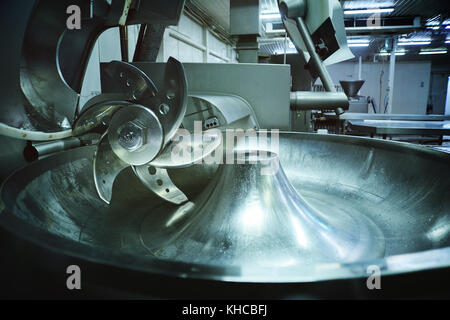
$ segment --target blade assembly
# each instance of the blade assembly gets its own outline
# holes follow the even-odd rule
[[[100,95],[88,102],[74,125],[74,134],[79,135],[99,126],[105,126],[106,130],[99,141],[94,158],[93,167],[95,185],[100,198],[110,204],[115,178],[126,168],[131,167],[142,183],[160,197],[171,203],[180,204],[189,200],[186,196],[172,181],[166,169],[186,167],[195,164],[214,151],[221,142],[221,133],[217,129],[204,132],[200,138],[192,139],[186,130],[178,130],[186,112],[187,100],[187,84],[182,63],[170,57],[165,68],[163,88],[158,89],[150,78],[138,68],[128,63],[116,61],[110,63],[107,67],[106,74],[114,79],[114,94],[108,93]],[[180,149],[184,156],[179,157]]]

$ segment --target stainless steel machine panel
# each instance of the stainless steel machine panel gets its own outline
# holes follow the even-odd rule
[[[286,65],[256,64],[215,64],[183,63],[187,79],[189,94],[214,93],[218,93],[236,95],[246,100],[252,107],[261,128],[274,128],[282,130],[289,130],[290,96],[290,67]],[[135,65],[141,69],[146,73],[154,80],[157,85],[161,78],[160,77],[163,64],[154,63],[136,63]]]

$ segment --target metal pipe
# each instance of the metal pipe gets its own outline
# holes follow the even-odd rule
[[[359,56],[358,73],[358,80],[362,80],[362,56]]]
[[[308,29],[302,17],[297,17],[296,22],[304,43],[309,53],[314,67],[317,71],[324,87],[327,92],[335,92],[337,91],[331,78],[323,62],[317,52],[316,52],[314,44]],[[336,106],[334,109],[337,115],[343,114],[344,110],[340,107]],[[324,101],[325,104],[329,101]],[[348,100],[347,102],[347,109],[348,107]]]
[[[397,50],[397,38],[393,36],[392,45],[392,51],[390,57],[389,78],[389,83],[388,87],[389,89],[389,93],[388,104],[386,112],[389,114],[393,113],[392,112],[393,101],[394,89],[395,69],[396,56],[395,54]]]
[[[368,103],[372,105],[373,110],[375,114],[379,112],[377,111],[378,109],[376,102],[374,98],[369,96],[368,99]]]
[[[36,143],[28,143],[23,152],[25,160],[28,162],[32,162],[33,161],[57,152],[77,147],[81,146],[81,139],[74,137],[70,138],[48,142]]]
[[[286,64],[287,56],[287,48],[288,44],[287,37],[288,35],[286,31],[284,41],[284,51],[283,64]]]
[[[139,31],[138,38],[136,44],[132,62],[138,62],[141,60],[139,56],[140,56],[142,45],[144,38],[148,25],[146,24],[141,24]]]
[[[345,28],[347,35],[362,35],[371,34],[402,33],[407,33],[415,31],[418,31],[423,29],[423,27],[419,25],[420,26],[411,25],[407,25],[405,26],[391,26],[369,27],[347,27]]]
[[[119,26],[120,40],[120,45],[121,51],[122,61],[129,62],[128,42],[128,31],[127,26]]]
[[[318,73],[324,87],[328,92],[336,92],[333,82],[329,74],[316,50],[308,29],[302,17],[297,17],[297,25],[300,32],[303,40],[308,51],[311,57],[311,60]]]
[[[349,101],[345,93],[341,92],[317,92],[297,91],[295,92],[291,92],[290,99],[290,104],[291,110],[299,111],[304,110],[336,110],[337,108],[344,109],[349,109]]]

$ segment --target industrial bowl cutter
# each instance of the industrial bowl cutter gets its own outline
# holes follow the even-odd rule
[[[0,117],[2,180],[0,213],[2,270],[0,286],[20,296],[49,296],[74,294],[64,286],[67,266],[76,264],[83,270],[83,294],[109,296],[192,297],[277,297],[281,298],[371,296],[365,281],[371,266],[379,267],[385,288],[421,283],[419,274],[429,284],[442,284],[441,276],[447,277],[450,263],[450,155],[414,145],[356,137],[290,132],[290,118],[300,110],[323,109],[342,114],[349,104],[346,95],[335,91],[323,62],[334,63],[351,57],[346,44],[341,7],[338,1],[278,1],[284,24],[312,76],[320,77],[328,92],[290,92],[290,66],[262,64],[182,64],[172,57],[166,63],[113,61],[101,65],[102,93],[80,106],[79,95],[89,54],[98,35],[107,28],[129,24],[177,24],[184,1],[67,1],[2,1],[2,30],[9,30],[3,37],[8,46],[3,52],[2,107]],[[80,30],[66,30],[66,7],[76,3],[87,15]]]

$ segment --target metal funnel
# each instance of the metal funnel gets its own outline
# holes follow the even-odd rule
[[[280,165],[277,154],[270,153],[268,157],[254,165],[246,159],[247,164],[222,165],[216,177],[194,203],[188,203],[169,212],[156,209],[143,220],[141,227],[141,241],[153,255],[165,260],[214,266],[242,266],[277,267],[297,265],[308,266],[320,262],[339,262],[344,263],[382,257],[384,255],[385,245],[382,234],[375,224],[363,215],[354,216],[332,208],[325,212],[319,212],[310,206],[291,184]]]
[[[357,96],[359,91],[365,82],[365,80],[356,80],[352,81],[340,81],[341,86],[343,89],[345,93],[349,98]]]

